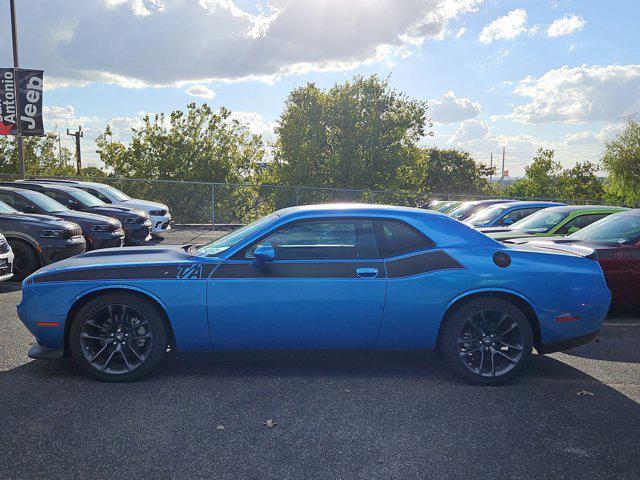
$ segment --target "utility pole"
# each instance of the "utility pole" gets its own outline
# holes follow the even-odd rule
[[[77,173],[79,176],[81,173],[81,152],[80,139],[83,138],[83,133],[82,128],[83,127],[79,126],[77,132],[71,132],[67,128],[67,135],[75,137],[74,138],[76,149]]]
[[[492,178],[493,160],[493,154],[491,151],[490,158],[490,183],[492,182]]]
[[[61,164],[62,157],[61,156],[61,137],[60,133],[57,134],[58,140],[58,155],[59,163]]]
[[[16,119],[18,154],[20,165],[20,175],[23,180],[26,175],[25,168],[21,122],[21,112],[19,91],[18,78],[19,61],[18,50],[17,27],[15,5],[15,0],[10,0],[10,10],[12,34],[13,60],[14,65],[13,72],[15,97]]]
[[[505,162],[505,155],[506,147],[503,147],[502,158],[502,164],[501,179],[501,183],[504,184],[504,180]]]

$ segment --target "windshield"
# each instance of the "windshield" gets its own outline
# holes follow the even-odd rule
[[[506,208],[499,205],[495,205],[482,210],[468,219],[467,222],[473,225],[480,225],[488,222],[492,220],[501,214]]]
[[[14,209],[10,206],[5,203],[0,201],[0,214],[14,213],[18,213],[17,210]]]
[[[235,245],[278,218],[278,216],[274,214],[268,216],[248,224],[233,231],[197,249],[193,253],[194,255],[205,256],[215,256]]]
[[[117,201],[124,201],[132,199],[123,192],[112,186],[105,185],[100,187],[100,190],[106,195],[112,198]]]
[[[640,237],[640,215],[621,214],[608,216],[568,236],[568,238],[618,244],[634,244]]]
[[[31,191],[25,191],[20,194],[26,198],[36,205],[42,210],[48,213],[56,213],[68,211],[69,209],[57,201],[39,192]]]
[[[451,212],[450,211],[450,216],[456,219],[457,219],[468,213],[478,206],[476,203],[466,203],[461,205],[456,208]]]
[[[93,207],[103,206],[106,205],[103,201],[94,196],[89,193],[82,190],[76,188],[72,191],[70,190],[67,192],[71,195],[82,204],[86,207],[92,208]]]
[[[551,211],[548,209],[543,209],[511,225],[508,229],[517,230],[521,230],[530,233],[546,233],[557,225],[569,215],[569,212],[563,212]]]

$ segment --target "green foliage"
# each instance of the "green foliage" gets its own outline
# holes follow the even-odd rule
[[[583,162],[578,162],[573,168],[564,170],[561,175],[559,191],[559,197],[563,199],[570,199],[579,202],[585,202],[602,203],[604,192],[604,188],[602,182],[597,178],[598,166],[592,162],[587,161]]]
[[[605,150],[602,161],[604,169],[608,172],[607,191],[608,197],[619,199],[629,204],[636,205],[640,202],[640,124],[630,119],[624,130],[614,139],[606,143]]]
[[[491,168],[475,161],[469,152],[451,149],[445,150],[434,148],[429,148],[421,151],[415,163],[401,167],[399,175],[404,183],[405,188],[426,194],[431,193],[441,193],[490,194],[495,193],[495,187],[490,184],[487,177],[495,172],[495,168]]]
[[[26,175],[31,176],[70,176],[75,175],[76,171],[75,161],[70,150],[64,147],[58,152],[58,137],[52,133],[42,137],[23,137],[23,147]],[[0,136],[0,174],[18,176],[20,171],[17,142],[16,137]]]
[[[533,162],[525,168],[525,178],[521,179],[506,187],[503,191],[504,195],[516,198],[557,198],[559,194],[562,172],[562,165],[554,160],[554,150],[539,148],[537,155],[533,158]]]
[[[602,201],[604,190],[602,183],[597,178],[598,166],[588,161],[577,163],[573,168],[563,169],[560,163],[554,160],[555,154],[553,150],[540,148],[532,163],[525,168],[525,177],[504,188],[503,194],[515,198],[532,198],[566,200],[578,202],[589,202],[598,203]]]
[[[420,153],[416,145],[431,125],[428,119],[426,103],[410,99],[405,95],[390,88],[386,80],[381,80],[376,75],[366,78],[357,76],[351,81],[335,85],[325,92],[312,83],[292,91],[287,100],[276,131],[278,136],[273,167],[276,171],[276,178],[286,185],[308,185],[339,188],[389,189],[395,187],[398,168],[413,164]]]
[[[168,117],[163,114],[144,117],[142,126],[133,130],[133,138],[129,145],[113,140],[110,128],[96,138],[97,152],[104,163],[116,175],[154,179],[158,178],[187,181],[230,182],[246,181],[254,174],[258,163],[262,161],[265,153],[261,137],[250,133],[247,127],[230,118],[231,112],[223,107],[216,113],[206,104],[199,106],[191,102],[185,111],[178,110],[171,112]]]

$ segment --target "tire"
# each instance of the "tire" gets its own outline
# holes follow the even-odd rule
[[[465,382],[481,385],[499,385],[510,381],[522,371],[532,354],[533,335],[530,324],[523,312],[510,302],[495,298],[485,298],[471,301],[462,305],[454,310],[445,321],[440,341],[440,351],[451,371]]]
[[[40,268],[40,262],[36,250],[28,243],[22,240],[12,240],[8,240],[15,256],[13,268],[13,281],[23,281],[26,277]]]
[[[71,326],[69,340],[71,354],[77,364],[86,372],[103,381],[114,382],[125,382],[139,379],[153,371],[164,359],[168,343],[167,327],[164,314],[156,304],[133,294],[125,293],[113,293],[99,296],[91,300],[78,311]]]

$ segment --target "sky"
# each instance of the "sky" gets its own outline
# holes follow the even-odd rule
[[[433,135],[422,140],[423,145],[467,149],[482,163],[501,162],[503,146],[505,151],[505,167],[511,177],[521,176],[539,147],[556,149],[556,157],[566,168],[585,160],[598,162],[605,142],[618,132],[629,117],[640,121],[640,1],[634,0],[34,0],[17,0],[21,67],[45,69],[44,117],[46,130],[61,132],[63,145],[71,146],[72,139],[64,134],[67,128],[84,127],[83,156],[84,164],[99,164],[93,139],[109,124],[118,139],[126,142],[144,114],[183,109],[191,102],[227,107],[253,131],[269,141],[290,90],[312,81],[324,89],[357,75],[377,74],[388,79],[391,86],[429,104]],[[12,66],[9,0],[0,0],[0,66]]]

